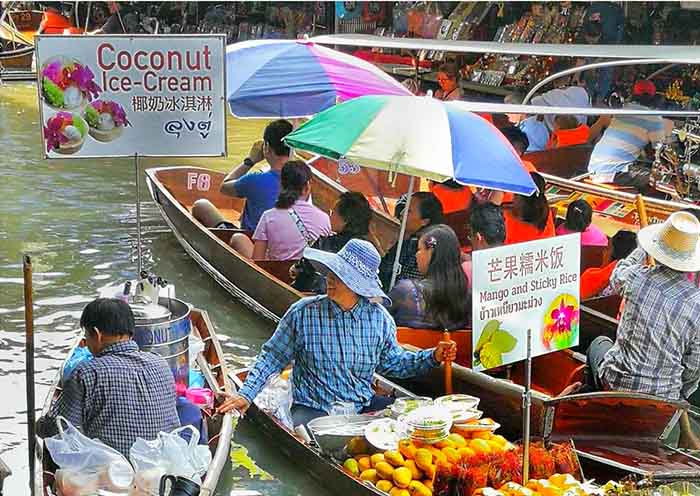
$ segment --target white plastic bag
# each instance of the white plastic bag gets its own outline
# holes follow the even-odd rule
[[[121,453],[96,439],[91,439],[83,434],[65,418],[59,416],[56,420],[59,432],[56,436],[45,439],[46,446],[54,462],[60,467],[65,485],[75,486],[73,491],[64,494],[82,494],[80,486],[84,484],[88,486],[82,489],[89,490],[96,483],[97,488],[120,493],[127,492],[133,481],[134,473],[131,466]],[[76,475],[81,475],[80,481]]]
[[[174,430],[170,433],[160,432],[155,440],[149,441],[138,438],[130,450],[129,458],[137,473],[137,479],[141,477],[144,472],[154,472],[163,471],[167,474],[186,477],[201,485],[201,476],[205,474],[212,458],[211,453],[207,446],[199,445],[200,432],[194,427],[189,425]],[[178,434],[188,429],[192,431],[189,443]]]
[[[188,348],[189,360],[190,366],[195,363],[199,353],[203,352],[205,348],[204,342],[198,337],[192,334],[188,335]]]
[[[254,400],[256,405],[261,409],[272,414],[289,429],[293,429],[293,423],[291,413],[291,408],[293,401],[291,380],[286,380],[280,375],[275,375],[270,378],[263,389]]]

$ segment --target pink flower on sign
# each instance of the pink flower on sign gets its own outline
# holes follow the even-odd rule
[[[123,126],[131,125],[126,116],[125,111],[121,105],[116,102],[107,100],[96,100],[91,103],[91,105],[98,113],[109,113],[113,118],[115,125],[125,127]]]
[[[70,113],[60,112],[57,115],[49,119],[46,126],[44,128],[44,134],[48,152],[59,148],[61,144],[66,143],[68,140],[62,132],[63,127],[72,124],[72,117]]]
[[[42,75],[50,80],[55,84],[59,84],[62,78],[62,66],[61,61],[57,60],[52,62],[45,67]]]
[[[88,95],[88,99],[91,100],[98,97],[102,90],[94,81],[94,74],[89,67],[79,64],[75,64],[75,68],[71,73],[70,79],[76,83],[79,89]]]
[[[572,326],[572,321],[578,317],[578,310],[576,310],[574,306],[566,305],[564,299],[562,299],[558,308],[554,309],[551,314],[552,320],[554,321],[557,331],[564,332],[569,331]]]

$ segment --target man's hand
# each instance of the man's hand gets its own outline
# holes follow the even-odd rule
[[[232,395],[225,393],[221,393],[219,396],[225,398],[223,402],[217,407],[216,412],[220,414],[224,414],[229,412],[235,409],[243,416],[247,410],[250,406],[250,402],[245,398],[237,394]]]
[[[437,346],[434,350],[433,355],[434,359],[439,362],[449,361],[453,361],[456,359],[457,349],[456,343],[453,341],[440,341]]]
[[[263,141],[259,140],[254,143],[249,151],[248,158],[255,164],[263,160],[264,156],[263,151]]]

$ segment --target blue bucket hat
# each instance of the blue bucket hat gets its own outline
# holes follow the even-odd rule
[[[386,295],[381,288],[378,272],[381,259],[379,254],[373,245],[367,241],[356,239],[352,239],[336,254],[308,247],[303,251],[303,256],[313,264],[316,269],[325,274],[329,271],[333,272],[348,288],[358,295],[369,298],[380,297],[390,303],[390,299]]]

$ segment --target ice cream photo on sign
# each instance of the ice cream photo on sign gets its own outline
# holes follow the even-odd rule
[[[98,97],[102,90],[94,81],[95,77],[91,69],[77,60],[59,56],[50,59],[42,66],[40,74],[41,78],[41,94],[44,101],[48,106],[57,110],[73,110],[82,108],[94,99]]]
[[[106,143],[114,140],[121,136],[123,129],[130,124],[124,109],[119,103],[112,101],[103,99],[99,99],[92,102],[85,107],[84,117],[89,126],[89,133],[95,140]]]
[[[65,155],[73,154],[79,151],[83,145],[88,132],[88,124],[79,114],[62,111],[48,119],[44,128],[44,137],[46,144],[46,149],[47,153],[53,151]]]

